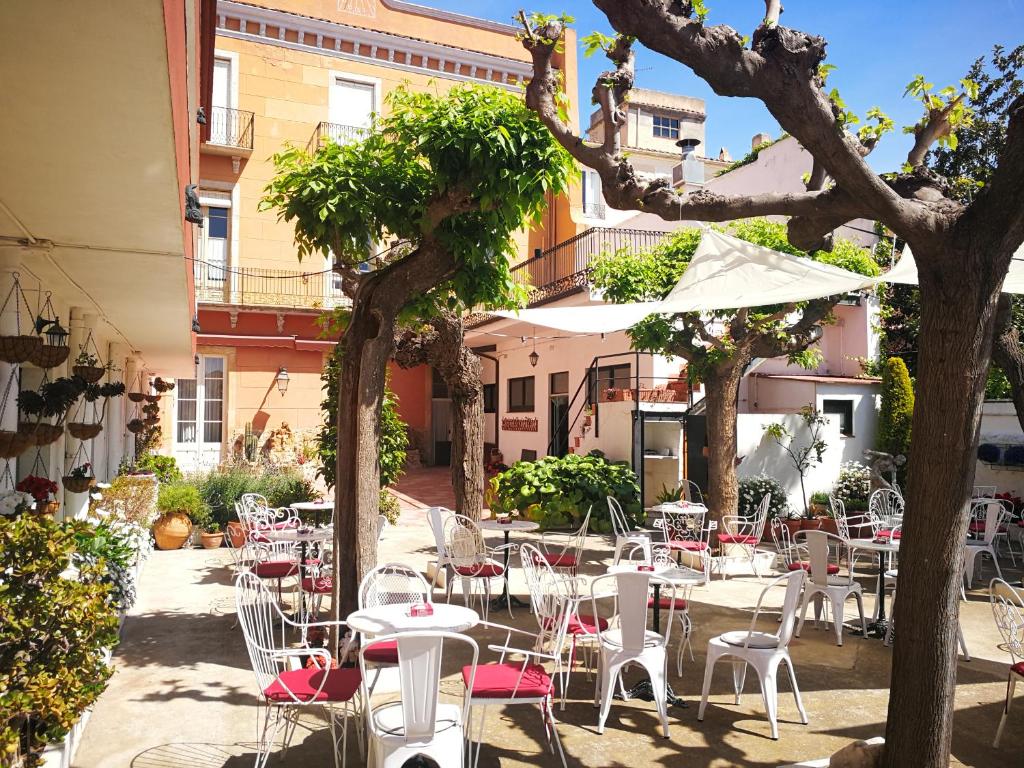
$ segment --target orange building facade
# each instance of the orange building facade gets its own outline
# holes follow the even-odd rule
[[[236,455],[271,452],[283,442],[311,456],[312,438],[322,421],[320,371],[335,342],[321,338],[317,318],[346,301],[326,259],[298,262],[291,224],[278,222],[275,211],[258,211],[260,197],[273,174],[272,155],[288,145],[315,147],[326,140],[349,141],[370,125],[372,114],[386,110],[386,93],[399,86],[442,91],[465,81],[516,89],[531,69],[513,26],[390,0],[281,0],[258,4],[220,1],[217,5],[211,108],[201,149],[199,195],[204,219],[194,271],[198,328],[194,377],[178,380],[165,447],[187,469],[211,467]],[[427,368],[392,372],[392,387],[400,398],[401,413],[426,459],[433,459],[434,433],[445,428],[433,415],[446,412],[447,405]],[[581,196],[577,188],[570,196],[553,199],[542,225],[516,237],[523,260],[578,233],[570,200]],[[568,41],[562,64],[569,94],[576,90],[575,42]]]

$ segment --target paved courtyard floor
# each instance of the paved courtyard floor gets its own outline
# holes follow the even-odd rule
[[[732,704],[730,668],[720,666],[704,723],[696,720],[707,638],[722,631],[746,628],[762,584],[751,575],[716,580],[693,593],[694,663],[687,659],[681,679],[671,664],[670,682],[690,706],[669,708],[671,738],[661,738],[654,705],[645,701],[614,702],[604,735],[597,735],[592,684],[579,669],[572,674],[566,710],[555,712],[569,768],[774,766],[829,754],[853,739],[883,734],[891,650],[876,640],[846,636],[844,647],[835,647],[831,630],[815,630],[811,624],[790,647],[810,724],[801,725],[786,682],[779,683],[780,740],[771,741],[755,676],[750,674],[740,706]],[[239,628],[234,627],[232,573],[228,551],[196,549],[155,553],[143,570],[139,603],[125,622],[123,641],[115,654],[116,673],[95,708],[73,768],[236,768],[253,764],[257,720],[255,683]],[[1024,729],[1024,705],[1012,712],[1001,750],[990,747],[1001,708],[1008,658],[1000,649],[987,598],[979,588],[961,608],[962,625],[973,660],[959,663],[953,750],[957,765],[1003,767],[1024,765],[1024,753],[1014,735]],[[556,766],[538,711],[529,706],[490,708],[480,766]],[[399,560],[425,571],[434,547],[422,507],[406,490],[400,525],[386,530],[381,546],[381,561]],[[273,765],[318,768],[333,765],[325,722],[311,712],[300,727],[284,760],[273,757]],[[585,573],[599,574],[611,560],[611,541],[591,536]],[[461,699],[460,657],[447,662],[442,697]],[[764,629],[774,631],[782,590],[768,600],[774,611],[764,618]],[[493,657],[485,647],[499,636],[474,630],[484,662]],[[516,609],[513,624],[525,628],[537,625],[526,609]],[[350,739],[348,766],[363,766],[354,739]],[[523,596],[526,588],[515,568],[511,589]],[[491,612],[491,620],[509,622],[508,613]],[[445,474],[433,472],[434,483],[444,488]]]

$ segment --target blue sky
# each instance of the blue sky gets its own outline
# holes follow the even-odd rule
[[[823,36],[829,41],[827,62],[837,66],[828,83],[838,87],[848,106],[862,117],[870,107],[878,105],[902,127],[918,120],[920,107],[902,96],[906,84],[919,72],[940,87],[959,81],[975,58],[988,53],[996,42],[1011,47],[1024,41],[1024,0],[976,0],[972,3],[933,0],[785,0],[782,24]],[[680,64],[638,47],[637,85],[707,99],[707,139],[710,155],[725,145],[736,159],[748,151],[752,134],[762,131],[777,135],[781,129],[758,101],[750,99],[727,99],[714,95],[707,86]],[[593,30],[612,32],[607,20],[591,3],[575,0],[522,2],[502,0],[418,0],[428,5],[506,22],[521,8],[552,13],[566,12],[574,16],[581,36]],[[726,23],[749,35],[764,12],[762,0],[707,0],[710,11],[708,23]],[[878,171],[898,169],[911,145],[909,137],[898,133],[888,135],[869,158]],[[584,125],[590,110],[590,91],[597,74],[605,68],[606,60],[599,55],[586,60],[580,55],[580,104]]]

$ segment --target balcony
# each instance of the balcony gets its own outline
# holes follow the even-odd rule
[[[198,303],[305,309],[331,309],[349,304],[349,300],[343,293],[337,278],[333,273],[292,271],[257,268],[226,268],[196,261],[195,270],[195,286]]]
[[[208,136],[205,140],[203,150],[216,154],[225,154],[235,156],[247,156],[251,154],[253,147],[254,112],[213,106],[208,117]]]
[[[602,219],[602,220],[606,218],[606,207],[603,202],[584,202],[583,207],[583,215],[588,218]]]
[[[341,144],[361,140],[367,133],[367,128],[328,122],[320,122],[314,132],[307,146],[307,150],[310,154],[314,153],[328,141],[332,141]]]

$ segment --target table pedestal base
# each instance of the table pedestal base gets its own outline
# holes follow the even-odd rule
[[[867,625],[867,637],[875,639],[884,639],[889,629],[889,621],[885,619],[881,619],[876,621],[872,622]],[[862,636],[863,634],[860,627],[849,629],[851,636]]]
[[[524,607],[527,605],[523,601],[516,596],[503,591],[503,593],[492,600],[490,604],[490,610],[501,610],[506,608],[510,605],[517,607]]]
[[[620,693],[614,693],[613,698],[620,700],[640,699],[646,701],[654,701],[654,694],[652,682],[649,678],[645,677],[625,692],[627,696],[623,697]],[[675,705],[685,708],[689,706],[689,703],[680,697],[676,696],[670,683],[667,682],[667,690],[666,699],[667,705],[671,706]]]

